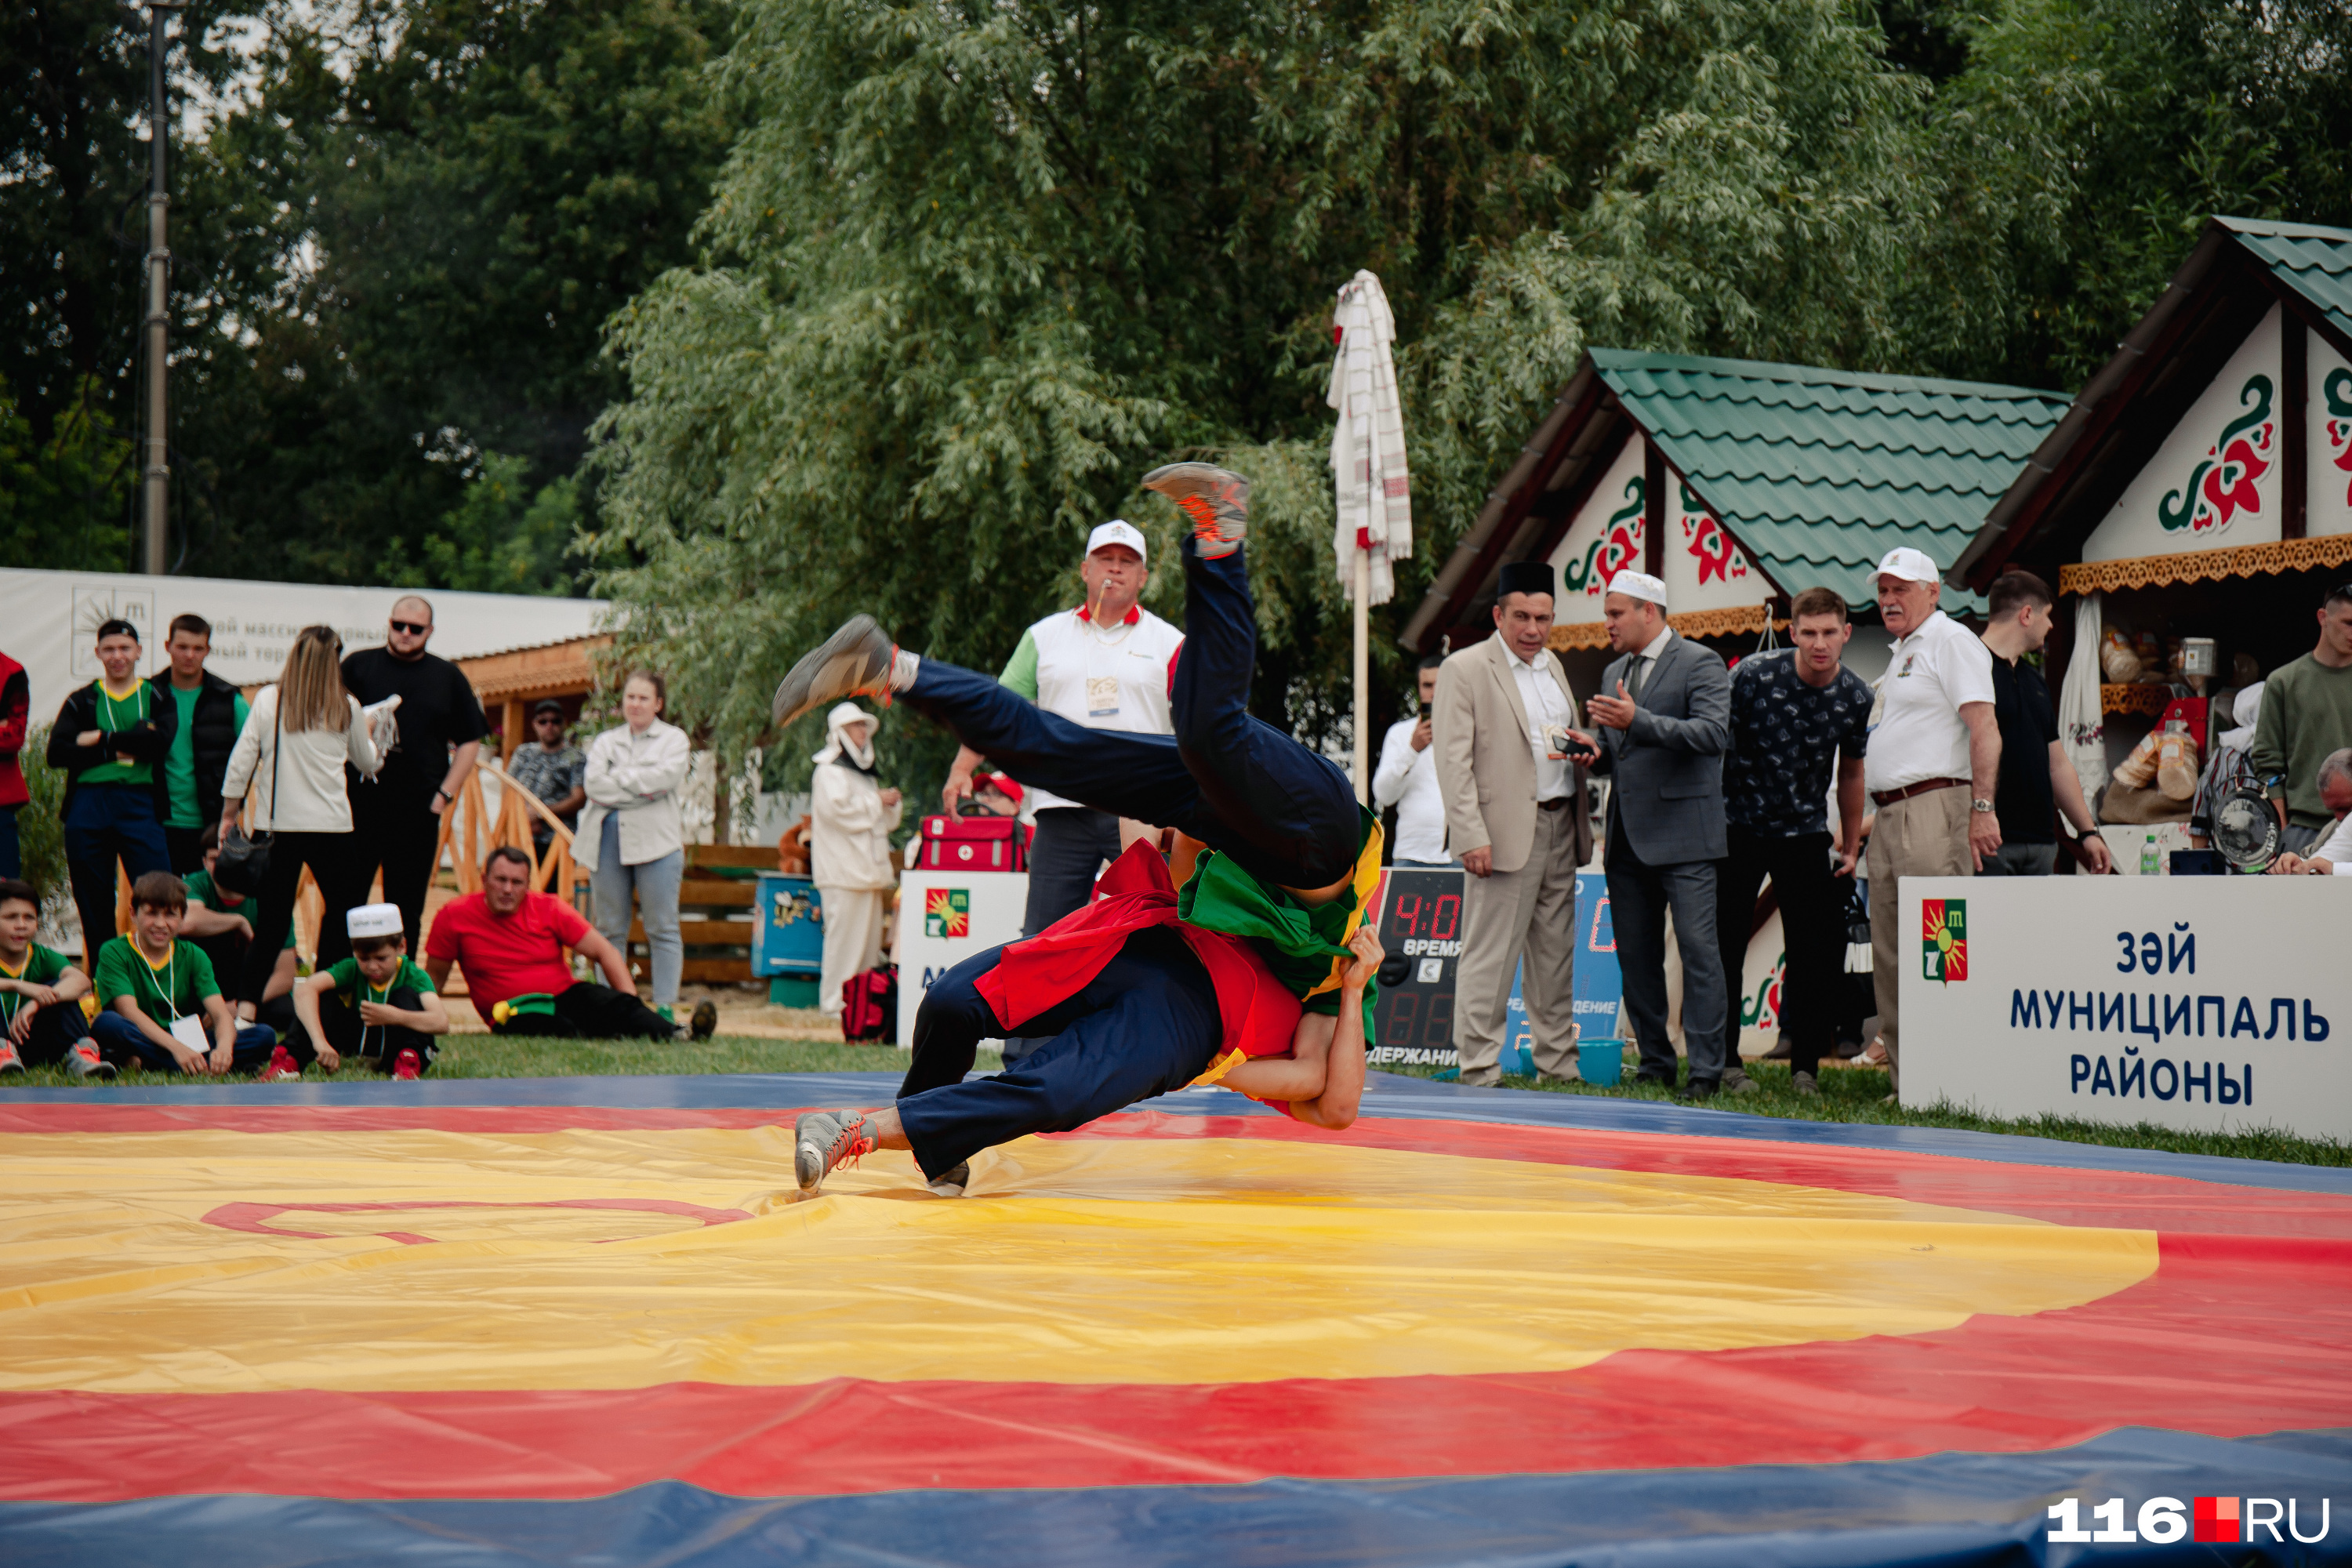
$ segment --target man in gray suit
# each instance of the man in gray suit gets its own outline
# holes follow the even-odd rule
[[[1675,633],[1665,622],[1665,590],[1659,578],[1621,571],[1612,580],[1603,602],[1612,648],[1620,655],[1603,672],[1601,691],[1586,706],[1600,734],[1584,738],[1591,772],[1613,776],[1604,864],[1625,996],[1640,1052],[1637,1079],[1673,1086],[1676,1064],[1668,1032],[1664,965],[1664,914],[1671,906],[1684,975],[1682,1022],[1690,1062],[1685,1098],[1705,1099],[1716,1093],[1725,1074],[1724,1030],[1727,996],[1715,923],[1717,863],[1727,854],[1721,762],[1729,740],[1729,677],[1722,658]]]

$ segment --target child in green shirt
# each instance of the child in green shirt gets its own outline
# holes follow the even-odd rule
[[[90,991],[89,980],[61,953],[33,942],[39,917],[39,895],[27,882],[0,879],[0,1073],[22,1071],[26,1067],[62,1062],[76,1078],[112,1077],[114,1072],[88,1039],[89,1027],[79,1001]]]
[[[208,824],[199,839],[204,868],[184,879],[189,906],[181,934],[205,951],[216,974],[240,975],[260,912],[258,899],[228,892],[215,882],[213,874],[219,854],[219,824]],[[284,1037],[292,1035],[296,1016],[291,996],[299,970],[294,924],[289,921],[285,940],[257,1009],[247,1003],[236,1004],[241,1023],[263,1022]]]
[[[353,954],[301,982],[294,993],[294,1013],[316,1060],[329,1071],[336,1070],[345,1054],[352,1054],[399,1079],[415,1079],[429,1068],[437,1054],[437,1037],[449,1031],[450,1022],[430,978],[407,957],[399,908],[392,903],[354,907],[345,918]]]
[[[274,1030],[259,1025],[240,1026],[221,994],[210,961],[200,948],[179,938],[187,906],[185,884],[168,871],[149,871],[133,883],[131,934],[109,940],[98,952],[96,990],[105,1008],[90,1027],[103,1058],[112,1063],[195,1075],[259,1068],[269,1061],[278,1043]]]

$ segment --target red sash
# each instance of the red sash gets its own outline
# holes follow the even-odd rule
[[[1139,840],[1105,871],[1096,885],[1099,898],[1032,938],[1007,945],[997,966],[975,983],[1003,1027],[1011,1031],[1082,989],[1106,967],[1133,931],[1158,926],[1174,926],[1203,963],[1215,991],[1223,1029],[1220,1056],[1237,1050],[1249,1057],[1278,1055],[1290,1050],[1302,1008],[1245,939],[1186,925],[1178,919],[1176,892],[1162,858],[1147,841]]]

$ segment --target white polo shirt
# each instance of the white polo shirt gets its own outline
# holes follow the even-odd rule
[[[1880,711],[1865,753],[1865,787],[1881,794],[1936,778],[1970,779],[1969,731],[1958,711],[1964,702],[1994,702],[1991,654],[1981,639],[1938,610],[1916,630],[1893,644],[1888,667],[1879,684]]]
[[[1182,642],[1182,632],[1139,605],[1121,625],[1100,628],[1078,610],[1064,611],[1040,620],[1028,629],[999,680],[1047,710],[1089,729],[1140,733],[1172,734],[1172,716],[1168,689],[1170,660]],[[1078,805],[1042,789],[1030,787],[1024,803],[1036,811]]]

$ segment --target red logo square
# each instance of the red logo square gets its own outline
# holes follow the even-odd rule
[[[2241,1540],[2240,1499],[2236,1497],[2200,1497],[2194,1500],[2194,1541],[2200,1542],[2236,1542]]]

